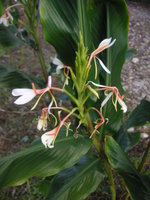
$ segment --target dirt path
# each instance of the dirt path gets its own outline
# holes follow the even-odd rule
[[[134,108],[135,108],[144,97],[147,97],[150,101],[150,3],[148,4],[144,4],[135,2],[127,1],[129,12],[130,17],[129,32],[129,48],[135,48],[137,52],[137,54],[131,59],[126,61],[125,65],[123,66],[122,75],[122,82],[124,89],[126,92],[126,99],[129,109]]]

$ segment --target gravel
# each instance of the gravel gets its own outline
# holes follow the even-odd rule
[[[123,67],[122,74],[122,81],[123,87],[126,93],[126,101],[129,109],[132,109],[136,107],[145,96],[149,101],[150,99],[150,3],[144,4],[140,2],[135,2],[127,1],[129,12],[130,19],[129,30],[129,48],[135,48],[136,50],[136,55],[132,58],[129,60],[127,60]]]

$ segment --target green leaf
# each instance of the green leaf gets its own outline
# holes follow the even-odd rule
[[[106,32],[107,38],[112,37],[112,38],[116,38],[116,42],[115,43],[112,47],[107,50],[106,60],[107,66],[110,70],[112,75],[106,74],[105,79],[105,84],[108,85],[116,86],[122,94],[124,92],[123,91],[120,80],[121,72],[123,64],[125,60],[125,57],[126,51],[128,47],[128,26],[129,20],[127,7],[125,1],[120,0],[116,0],[112,1],[106,1]],[[123,115],[122,111],[120,109],[120,104],[118,107],[117,113],[115,110],[111,101],[109,101],[105,108],[104,113],[104,117],[110,118],[109,119],[108,128],[110,128],[114,130],[112,131],[117,131],[119,130],[122,123],[122,119]]]
[[[150,102],[144,99],[143,99],[139,105],[135,108],[131,114],[128,119],[121,128],[118,132],[119,133],[115,134],[115,138],[121,147],[126,151],[130,150],[131,148],[139,142],[140,138],[140,133],[138,132],[132,133],[128,133],[128,128],[137,126],[141,126],[145,124],[150,122]]]
[[[0,88],[4,87],[8,88],[12,88],[11,89],[16,87],[19,88],[26,87],[31,88],[32,86],[32,82],[33,82],[39,86],[43,86],[44,85],[43,81],[38,78],[34,77],[36,76],[29,75],[26,73],[20,70],[14,69],[11,68],[13,67],[7,64],[0,64]]]
[[[51,183],[54,177],[52,175],[51,177],[47,177],[43,180],[39,181],[39,182],[34,184],[34,187],[41,193],[46,197],[49,193],[50,187],[51,187]]]
[[[83,0],[75,0],[73,1],[69,0],[65,0],[61,4],[59,0],[40,0],[40,16],[43,28],[43,32],[46,40],[52,44],[56,49],[59,56],[64,63],[68,65],[74,66],[75,57],[75,53],[77,49],[77,45],[79,41],[79,32],[81,31],[84,39],[85,45],[92,50],[94,46],[99,44],[100,40],[99,36],[101,33],[101,31],[99,32],[103,17],[102,14],[103,14],[102,7],[102,2],[95,1],[97,3],[90,2]]]
[[[11,25],[11,26],[6,27],[2,25],[0,25],[0,46],[4,48],[9,47],[14,47],[14,48],[19,46],[23,44],[23,42],[17,37],[17,33],[18,31],[16,27]]]
[[[109,37],[116,38],[116,43],[111,49],[111,56],[110,54],[111,63],[112,75],[112,83],[116,85],[120,85],[120,75],[121,69],[125,59],[125,54],[127,49],[128,39],[128,13],[125,1],[120,0],[102,1],[96,1],[74,0],[75,1],[68,0],[64,0],[62,5],[59,0],[40,0],[40,16],[42,24],[45,39],[55,47],[58,54],[64,63],[68,65],[74,66],[75,57],[75,53],[77,49],[77,45],[79,41],[79,32],[81,31],[85,44],[89,49],[90,52],[97,48],[102,39]]]
[[[22,184],[32,177],[41,177],[50,176],[54,175],[67,168],[72,166],[77,162],[78,162],[83,155],[87,153],[91,146],[91,140],[88,138],[81,136],[80,136],[76,139],[72,136],[68,137],[66,137],[61,139],[57,139],[55,144],[55,148],[51,149],[47,149],[41,144],[34,145],[24,150],[14,154],[8,156],[1,159],[0,162],[0,188],[8,186],[18,185]]]
[[[127,129],[131,127],[135,127],[144,125],[145,124],[150,122],[150,101],[148,101],[144,99],[143,99],[140,104],[136,107],[129,117],[128,121],[126,122],[125,127]]]
[[[150,177],[141,175],[135,168],[134,166],[129,159],[126,153],[124,152],[123,151],[116,141],[111,137],[106,137],[105,144],[105,152],[109,161],[109,162],[114,169],[118,172],[123,179],[133,199],[140,200],[148,200],[150,196],[150,188],[149,190],[150,182]]]
[[[2,16],[4,12],[4,9],[2,1],[0,0],[0,16]]]
[[[64,200],[80,200],[84,199],[89,196],[88,195],[96,190],[98,186],[104,178],[105,176],[100,159],[97,158],[91,155],[85,155],[87,156],[83,156],[81,160],[74,166],[63,171],[57,175],[55,177],[51,185],[50,192],[47,199]]]
[[[122,148],[124,151],[128,151],[132,149],[140,140],[141,136],[141,133],[139,132],[132,133],[126,132],[124,132],[122,128],[121,128],[118,134],[114,136],[116,137],[115,138],[118,143]]]

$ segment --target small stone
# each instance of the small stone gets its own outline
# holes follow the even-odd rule
[[[132,59],[132,62],[135,64],[139,62],[139,58],[136,58],[136,57]]]
[[[25,143],[27,143],[29,141],[29,137],[28,136],[24,136],[21,141]]]

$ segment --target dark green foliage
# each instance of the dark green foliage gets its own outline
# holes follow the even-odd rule
[[[150,177],[141,175],[135,168],[134,166],[129,159],[126,153],[124,153],[120,146],[117,143],[112,137],[106,137],[105,146],[105,151],[108,159],[111,165],[120,175],[123,179],[125,183],[128,188],[131,195],[133,199],[138,200],[149,200],[150,194]]]
[[[77,164],[72,167],[67,169],[56,175],[52,182],[50,189],[50,192],[47,199],[71,200],[77,200],[75,199],[81,200],[86,198],[91,192],[95,191],[100,183],[104,178],[105,176],[100,159],[97,158],[91,155],[85,155],[87,156],[83,156],[81,160]]]
[[[76,139],[72,136],[68,137],[65,137],[61,139],[57,139],[54,149],[47,149],[42,145],[44,144],[36,144],[26,149],[19,152],[0,159],[0,188],[8,186],[20,185],[27,181],[30,177],[40,177],[51,176],[58,173],[63,170],[69,167],[74,165],[75,163],[79,161],[82,156],[87,153],[91,146],[91,142],[90,139],[80,136]]]

